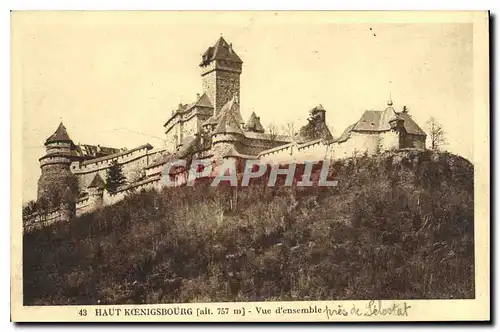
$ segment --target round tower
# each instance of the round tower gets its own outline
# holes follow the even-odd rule
[[[72,149],[73,143],[68,134],[62,122],[61,122],[55,132],[45,141],[46,154],[39,159],[41,170],[41,175],[38,182],[38,200],[45,200],[50,206],[54,207],[63,202],[75,202],[78,191],[78,183],[75,175],[70,172],[70,165],[72,161]]]

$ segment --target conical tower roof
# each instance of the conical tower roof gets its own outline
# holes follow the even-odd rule
[[[260,119],[253,111],[246,125],[247,130],[251,131],[260,132],[264,132],[264,129],[260,121]]]
[[[220,116],[218,120],[218,123],[215,129],[215,133],[234,133],[243,134],[241,126],[244,122],[239,111],[238,106],[236,102],[236,97],[233,96],[233,98],[225,104],[222,108],[220,112]]]
[[[56,130],[51,136],[47,138],[46,143],[57,142],[57,141],[62,142],[71,142],[71,140],[63,123],[61,122]]]
[[[89,188],[103,188],[105,187],[105,183],[104,181],[99,174],[100,173],[96,173],[96,174],[91,182],[88,187]]]
[[[389,130],[390,128],[390,122],[399,119],[399,118],[394,108],[393,109],[393,104],[391,99],[389,99],[386,109],[384,110],[380,119],[379,128],[379,130]]]

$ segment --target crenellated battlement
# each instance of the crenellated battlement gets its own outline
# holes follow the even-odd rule
[[[155,151],[151,145],[145,144],[129,150],[89,145],[75,145],[61,122],[57,129],[45,142],[46,154],[39,159],[42,172],[38,184],[38,197],[56,202],[62,197],[74,203],[76,216],[94,211],[102,206],[113,204],[138,190],[162,187],[163,169],[167,162],[176,159],[190,160],[194,158],[206,159],[215,164],[226,159],[244,160],[259,159],[270,164],[347,158],[360,153],[373,154],[392,149],[425,149],[426,134],[414,121],[405,108],[400,112],[396,112],[391,99],[384,110],[366,110],[359,120],[347,128],[338,138],[334,138],[326,122],[326,110],[321,104],[310,109],[307,123],[294,135],[280,135],[274,130],[266,131],[256,113],[252,113],[247,123],[243,120],[240,110],[240,78],[243,62],[236,53],[232,45],[221,38],[204,52],[200,65],[203,92],[196,95],[196,100],[190,104],[180,103],[163,125],[166,137],[164,146]],[[113,192],[107,192],[104,181],[111,166],[115,161],[119,166],[127,183]],[[27,222],[28,228],[32,224],[43,225],[68,218],[59,209],[46,213],[42,216],[35,215],[32,222]],[[174,180],[174,185],[186,182]],[[186,177],[185,173],[176,175]]]

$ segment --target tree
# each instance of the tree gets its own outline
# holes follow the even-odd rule
[[[32,200],[29,201],[24,204],[22,212],[24,217],[32,214],[37,211],[38,207],[36,202]]]
[[[428,121],[426,123],[428,127],[430,140],[431,144],[431,149],[433,150],[437,150],[441,148],[442,146],[446,144],[445,131],[444,133],[443,127],[434,117],[430,117]]]
[[[115,160],[111,164],[110,168],[108,168],[106,176],[106,188],[110,193],[114,192],[122,185],[126,183],[126,177],[124,176],[122,168],[120,164]]]
[[[269,134],[269,138],[271,141],[275,141],[277,138],[279,134],[279,130],[277,126],[273,123],[270,123],[267,128],[267,130]]]

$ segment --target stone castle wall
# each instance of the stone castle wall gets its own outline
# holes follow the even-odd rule
[[[380,143],[379,137],[379,133],[373,132],[360,133],[356,132],[351,132],[349,139],[345,141],[337,143],[337,142],[332,143],[330,147],[330,158],[335,159],[349,158],[355,155],[364,153],[365,151],[369,154],[372,154],[376,152],[378,144]]]
[[[124,199],[128,195],[140,192],[142,190],[158,189],[161,188],[161,176],[155,176],[155,177],[144,179],[146,180],[139,181],[130,185],[127,185],[120,188],[114,193],[110,194],[108,191],[104,191],[103,196],[103,205],[111,205],[116,203]]]
[[[151,151],[146,147],[141,147],[118,154],[83,162],[75,162],[71,164],[70,170],[77,177],[80,190],[85,190],[98,172],[102,179],[106,179],[106,174],[108,169],[115,160],[122,166],[123,173],[129,182],[134,182],[142,176],[145,176],[144,170],[147,165],[149,165],[157,151]]]
[[[269,150],[265,151],[259,155],[260,159],[270,164],[283,163],[292,163],[290,162],[302,163],[306,161],[318,160],[322,160],[328,157],[328,145],[325,144],[323,140],[319,139],[303,144],[292,143]]]
[[[33,230],[42,228],[56,223],[65,222],[69,222],[74,214],[74,208],[68,205],[62,205],[58,208],[54,209],[44,212],[38,212],[26,217],[23,217],[23,228],[24,232],[29,232]]]

